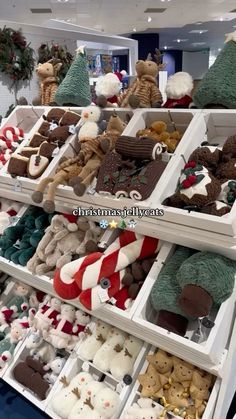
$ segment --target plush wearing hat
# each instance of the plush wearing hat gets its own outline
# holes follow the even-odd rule
[[[185,72],[178,72],[173,75],[169,77],[167,83],[166,88],[167,100],[163,106],[165,108],[189,108],[192,102],[192,98],[191,96],[194,85],[193,84],[193,78],[189,73]]]
[[[113,107],[118,105],[118,96],[121,89],[122,74],[117,72],[115,73],[108,73],[103,76],[99,77],[96,83],[95,90],[97,98],[96,102],[98,103],[96,104],[102,107],[113,106]]]
[[[209,69],[196,89],[194,96],[194,101],[199,108],[225,108],[232,109],[236,108],[236,93],[235,95],[236,87],[235,70],[236,54],[236,34],[235,33],[228,34],[224,47],[217,57],[215,62]]]

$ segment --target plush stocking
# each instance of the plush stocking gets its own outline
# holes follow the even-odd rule
[[[114,273],[124,269],[129,265],[137,260],[141,260],[148,257],[154,255],[158,250],[158,239],[153,238],[144,236],[137,240],[131,242],[125,246],[121,248],[116,249],[108,254],[104,254],[99,260],[83,269],[81,269],[75,273],[75,279],[78,286],[81,290],[85,290],[89,288],[92,288],[99,284],[102,278],[108,278]]]
[[[81,289],[78,284],[75,278],[76,274],[81,270],[84,271],[90,265],[96,263],[99,259],[103,259],[111,253],[120,248],[142,236],[137,235],[133,232],[128,231],[124,231],[106,250],[104,253],[100,252],[96,252],[78,259],[67,264],[60,269],[62,270],[56,270],[54,277],[54,288],[57,293],[61,298],[69,300],[76,298],[80,295]],[[97,280],[95,284],[97,284]]]

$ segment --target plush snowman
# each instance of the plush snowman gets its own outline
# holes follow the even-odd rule
[[[100,108],[96,106],[89,106],[85,108],[84,108],[81,115],[81,119],[79,125],[77,129],[78,133],[78,137],[79,141],[82,141],[88,138],[95,138],[100,134],[105,131],[107,123],[103,120],[103,114]]]
[[[153,402],[151,399],[141,398],[136,402],[138,403],[135,403],[126,411],[124,415],[124,419],[156,419],[163,411],[163,407],[160,405],[155,405],[153,408]]]
[[[141,348],[143,343],[141,340],[130,335],[125,341],[123,349],[112,359],[111,364],[110,370],[112,375],[118,380],[122,380],[125,375],[132,375],[134,363]]]
[[[94,399],[94,403],[93,404],[94,408],[104,419],[108,419],[112,418],[115,413],[117,412],[120,401],[119,395],[114,391],[109,388],[105,388],[100,391],[97,394]]]
[[[98,320],[95,327],[93,331],[92,331],[88,327],[86,331],[88,337],[85,340],[81,345],[78,350],[78,353],[81,358],[88,361],[92,361],[94,359],[95,355],[100,348],[106,340],[109,332],[110,332],[111,328],[111,326],[99,320]]]
[[[81,393],[80,400],[78,400],[71,411],[71,412],[68,419],[80,419],[85,415],[90,418],[92,417],[93,411],[95,409],[91,409],[91,404],[95,403],[94,402],[94,399],[97,393],[101,390],[106,387],[104,383],[93,380],[94,381],[91,381],[82,388]],[[96,412],[97,418],[100,415]]]
[[[70,342],[74,331],[77,330],[77,327],[73,325],[75,318],[76,308],[68,304],[61,304],[61,313],[57,317],[58,321],[55,328],[51,328],[49,332],[44,331],[44,338],[53,345],[56,349],[69,349],[67,350],[74,349],[70,347]],[[72,346],[74,346],[74,342],[73,344]]]
[[[93,360],[93,364],[100,370],[105,372],[110,370],[110,367],[112,359],[114,358],[117,353],[117,349],[120,350],[124,347],[123,346],[125,340],[126,334],[120,330],[114,327],[109,333],[106,341],[97,352]]]

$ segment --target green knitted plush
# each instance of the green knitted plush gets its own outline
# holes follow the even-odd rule
[[[77,56],[71,65],[70,69],[68,71],[66,76],[60,85],[56,93],[55,98],[56,103],[61,106],[67,104],[71,104],[83,107],[88,106],[91,102],[91,96],[89,78],[89,72],[88,74],[86,55],[82,47],[78,49]]]
[[[200,108],[215,106],[219,105],[231,109],[236,108],[236,43],[234,37],[230,36],[223,49],[218,56],[215,62],[205,75],[203,79],[199,84],[193,98],[196,105]]]
[[[183,262],[192,255],[193,251],[191,249],[183,247],[177,247],[176,251],[160,272],[151,292],[151,303],[153,307],[156,311],[164,310],[181,315],[186,317],[185,313],[181,309],[178,303],[178,299],[181,293],[181,289],[177,281],[176,276],[179,269]]]
[[[186,286],[193,285],[201,288],[207,292],[212,299],[214,306],[219,307],[225,300],[229,298],[233,291],[235,281],[236,267],[236,262],[221,255],[209,252],[198,252],[190,257],[182,263],[177,274],[177,280],[183,292]],[[197,296],[195,292],[193,292],[188,303],[189,305],[194,306]],[[196,305],[203,302],[202,301],[196,302]]]

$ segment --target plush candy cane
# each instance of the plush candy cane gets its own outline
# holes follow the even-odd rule
[[[132,263],[137,260],[141,260],[148,257],[154,255],[158,250],[159,244],[159,240],[151,237],[144,236],[142,238],[132,242],[125,246],[112,252],[110,252],[92,264],[83,269],[81,269],[76,273],[74,277],[78,286],[82,290],[84,290],[95,287],[100,282],[102,278],[108,278],[114,273],[122,270]]]
[[[106,301],[101,299],[101,292],[104,291],[107,295],[107,301],[115,295],[124,285],[122,284],[122,280],[126,272],[125,269],[123,270],[115,273],[109,277],[109,283],[110,287],[105,290],[102,289],[100,285],[98,285],[93,288],[82,291],[79,297],[79,300],[82,305],[89,310],[96,310],[98,309],[106,303]]]
[[[68,300],[76,298],[79,296],[81,291],[76,282],[75,277],[76,273],[80,270],[84,271],[85,268],[91,264],[93,264],[100,259],[103,258],[123,246],[125,246],[129,243],[136,240],[141,236],[134,233],[130,231],[123,231],[120,235],[105,251],[104,253],[98,252],[93,253],[87,256],[82,257],[63,266],[60,270],[56,270],[54,277],[54,288],[58,295],[62,298]]]
[[[24,136],[24,132],[21,128],[15,127],[5,127],[3,130],[3,136],[7,139],[9,140],[18,142],[19,140],[19,138],[23,138]]]

